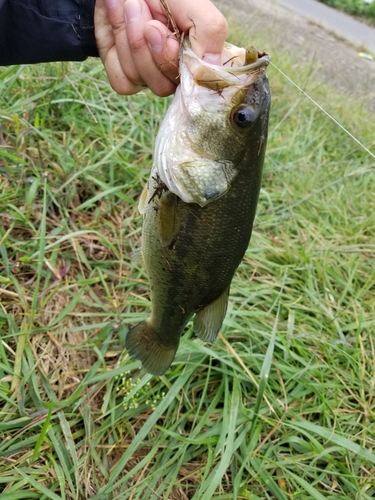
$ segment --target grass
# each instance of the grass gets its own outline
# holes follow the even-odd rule
[[[375,337],[374,267],[375,243],[374,158],[271,66],[269,71],[273,101],[268,152],[255,230],[246,256],[234,278],[227,317],[217,342],[204,345],[189,332],[185,333],[175,362],[164,377],[152,377],[139,371],[139,363],[128,358],[123,346],[127,328],[147,316],[149,309],[147,277],[130,256],[141,240],[141,220],[135,204],[150,170],[153,140],[169,103],[146,92],[128,99],[115,95],[106,82],[99,61],[6,68],[0,75],[0,219],[0,331],[0,495],[2,500],[89,499],[200,499],[369,499],[375,496]],[[373,119],[364,109],[319,84],[311,70],[274,50],[273,62],[327,110],[369,150],[374,151]],[[236,44],[249,43],[237,34]]]

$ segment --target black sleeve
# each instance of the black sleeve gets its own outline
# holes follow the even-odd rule
[[[0,65],[22,64],[59,61],[81,61],[90,56],[99,56],[95,41],[94,22],[94,14],[95,0],[0,0]]]

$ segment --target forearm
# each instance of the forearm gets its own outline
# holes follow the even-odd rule
[[[58,61],[81,61],[90,56],[98,56],[98,51],[96,45],[94,27],[94,16],[95,0],[0,0],[0,65],[22,64]]]

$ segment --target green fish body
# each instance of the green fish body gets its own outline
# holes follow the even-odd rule
[[[269,59],[267,54],[251,53],[227,44],[223,58],[232,61],[228,66],[215,66],[203,63],[185,43],[180,59],[181,83],[162,125],[155,144],[154,163],[150,178],[141,198],[140,209],[143,214],[142,241],[142,257],[150,282],[151,316],[127,333],[126,346],[131,356],[139,359],[148,372],[157,375],[165,373],[175,356],[181,335],[188,321],[194,316],[194,331],[203,341],[214,341],[225,317],[230,285],[235,271],[241,261],[249,243],[259,194],[267,136],[270,95],[266,69]]]

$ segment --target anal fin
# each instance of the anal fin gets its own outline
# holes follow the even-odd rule
[[[203,309],[196,313],[194,320],[194,332],[200,339],[206,342],[210,342],[214,341],[221,327],[226,313],[229,293],[229,286],[219,297]]]

